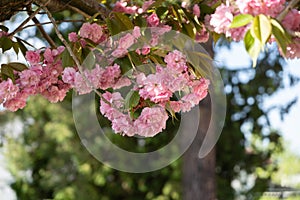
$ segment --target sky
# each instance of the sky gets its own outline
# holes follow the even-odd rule
[[[272,111],[270,114],[271,123],[273,128],[279,130],[283,137],[286,143],[288,148],[293,152],[300,155],[300,125],[299,121],[300,111],[300,82],[293,87],[289,88],[285,88],[277,92],[269,98],[264,101],[264,106],[269,107],[273,105],[285,105],[288,101],[293,99],[294,97],[298,97],[299,99],[296,104],[292,106],[289,113],[281,120],[278,112]],[[230,51],[225,47],[218,49],[215,59],[217,64],[223,65],[227,66],[232,69],[238,69],[242,68],[249,67],[250,59],[249,55],[246,52],[242,43],[232,43]],[[300,77],[300,59],[295,59],[293,60],[286,60],[287,64],[283,67],[284,69],[284,76],[283,78],[287,80],[287,74],[290,73],[296,76]]]

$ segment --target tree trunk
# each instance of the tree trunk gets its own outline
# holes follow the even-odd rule
[[[200,119],[198,132],[192,144],[183,157],[183,200],[216,200],[216,191],[215,168],[215,156],[215,147],[205,158],[199,159],[198,157],[198,153],[203,141],[205,137],[206,131],[210,122],[210,100],[207,96],[200,104]]]
[[[208,95],[200,104],[200,119],[198,131],[196,136],[192,144],[184,155],[183,158],[183,200],[216,200],[216,179],[215,175],[216,157],[216,152],[214,147],[212,150],[205,158],[199,159],[198,156],[199,151],[205,137],[208,127],[210,123],[211,109],[211,101]],[[210,41],[204,45],[209,54],[213,57],[212,41]]]

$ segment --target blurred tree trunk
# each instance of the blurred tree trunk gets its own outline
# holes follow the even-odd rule
[[[216,200],[216,179],[215,174],[216,158],[216,154],[215,147],[205,158],[199,159],[198,154],[201,146],[206,134],[210,121],[211,109],[210,111],[211,103],[208,95],[200,104],[200,119],[198,131],[196,136],[192,144],[189,148],[185,153],[183,157],[183,200]],[[207,52],[213,57],[212,41],[211,40],[206,44],[204,46]]]

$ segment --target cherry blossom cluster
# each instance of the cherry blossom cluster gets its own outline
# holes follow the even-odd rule
[[[0,103],[3,103],[4,107],[11,111],[15,111],[21,109],[25,107],[27,99],[30,95],[40,94],[49,100],[50,102],[55,103],[64,99],[70,87],[69,84],[65,83],[59,78],[63,71],[62,65],[62,61],[60,58],[60,54],[65,50],[62,46],[52,50],[48,47],[43,53],[40,51],[27,51],[26,55],[26,59],[29,63],[30,67],[20,72],[14,70],[15,77],[15,81],[10,78],[0,81]]]
[[[189,72],[186,57],[179,50],[174,50],[166,55],[164,60],[166,64],[166,68],[157,64],[156,68],[156,72],[146,76],[143,72],[139,72],[135,75],[133,83],[134,83],[133,90],[138,92],[139,96],[139,104],[131,108],[125,108],[125,100],[118,91],[113,93],[107,92],[103,94],[103,98],[100,103],[100,112],[111,121],[113,130],[117,133],[129,136],[139,135],[145,137],[153,137],[164,129],[166,128],[166,122],[169,118],[167,110],[175,113],[180,112],[188,112],[204,98],[207,96],[209,83],[207,79],[201,78],[199,79],[190,73]],[[136,118],[132,117],[132,113],[137,111],[142,108],[140,115]],[[177,100],[172,99],[177,93]]]
[[[151,48],[159,44],[160,38],[163,34],[171,30],[171,27],[161,24],[156,14],[154,13],[147,17],[147,22],[150,27],[159,27],[159,29],[151,29],[151,39],[146,40],[143,38],[139,41],[142,36],[141,29],[136,26],[131,33],[127,33],[123,35],[115,42],[105,41],[98,46],[104,45],[107,53],[106,59],[111,60],[111,65],[107,66],[100,66],[97,63],[93,69],[86,69],[80,71],[74,67],[68,67],[63,70],[62,81],[68,84],[80,94],[90,93],[94,89],[100,89],[106,92],[102,96],[100,104],[100,112],[111,121],[113,130],[117,133],[128,136],[140,135],[146,137],[152,137],[166,128],[166,122],[169,118],[170,112],[187,112],[201,101],[207,94],[209,81],[203,78],[199,79],[190,72],[185,55],[177,50],[170,52],[164,57],[165,67],[158,64],[156,66],[155,72],[147,75],[135,69],[131,78],[122,75],[121,70],[119,65],[112,61],[118,58],[121,58],[128,55],[131,46],[139,42],[144,41],[141,49],[137,48],[135,52],[140,55],[146,56],[150,54]],[[98,42],[103,35],[98,32],[91,31],[95,28],[100,31],[99,25],[86,24],[80,30],[79,36],[75,33],[69,33],[69,40],[72,42],[78,42],[82,44],[82,39]],[[133,91],[138,92],[138,104],[131,108],[125,108],[125,100],[117,90],[126,86],[131,86]],[[114,89],[113,93],[106,91],[110,88]],[[137,114],[137,118],[132,116],[133,112]],[[173,100],[177,93],[178,100]]]
[[[232,28],[230,27],[234,17],[240,14],[249,14],[255,16],[262,14],[275,18],[281,13],[284,8],[286,4],[286,0],[238,0],[230,3],[222,4],[216,8],[215,12],[211,15],[207,15],[205,19],[207,28],[211,31],[221,34],[225,34],[226,37],[230,38],[235,41],[239,41],[243,39],[248,29],[249,31],[249,25],[237,28]],[[300,11],[292,8],[282,21],[282,24],[285,29],[289,31],[299,31],[300,23]],[[300,58],[300,47],[299,38],[295,37],[292,42],[287,48],[287,52],[285,56],[288,58]],[[276,41],[274,40],[270,39],[270,42]]]

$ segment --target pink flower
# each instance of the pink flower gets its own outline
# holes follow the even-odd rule
[[[76,90],[80,95],[82,94],[86,94],[91,92],[92,90],[92,88],[86,80],[84,79],[82,74],[78,72],[76,72],[75,76],[75,80],[74,84],[75,83],[74,87]]]
[[[295,38],[292,43],[287,46],[287,49],[285,57],[291,59],[300,58],[300,40],[299,38]],[[281,52],[283,55],[282,51]]]
[[[276,17],[283,9],[285,5],[286,1],[284,0],[237,0],[236,3],[238,5],[240,12],[244,14],[245,13],[250,14],[255,16],[256,15],[263,14],[268,15],[272,17]]]
[[[160,20],[157,15],[158,14],[155,13],[151,14],[151,15],[147,17],[147,22],[150,27],[157,27],[159,25],[160,21]]]
[[[141,88],[139,89],[139,93],[141,97],[145,99],[149,99],[155,103],[168,101],[172,95],[172,92],[163,84],[161,79],[160,78],[160,77],[155,74],[151,74],[149,75],[143,79],[142,77],[138,77],[137,79],[137,83]]]
[[[66,84],[60,83],[58,84],[60,85],[51,85],[48,89],[44,90],[41,94],[46,98],[52,103],[56,103],[63,100],[65,98],[66,94],[67,93],[69,88]]]
[[[75,78],[76,70],[72,67],[69,67],[65,68],[63,72],[62,79],[64,82],[70,84],[73,88],[75,84]]]
[[[138,119],[134,121],[134,125],[137,129],[137,134],[141,136],[148,137],[152,137],[159,133],[164,129],[166,128],[166,122],[168,118],[168,115],[164,108],[163,108],[159,106],[157,107],[147,107],[143,109],[141,114]]]
[[[221,5],[217,7],[215,13],[211,15],[210,24],[213,28],[215,32],[220,34],[222,33],[226,33],[228,30],[230,26],[233,19],[233,12],[234,8],[223,4],[221,4]]]
[[[174,51],[169,53],[165,56],[164,60],[167,64],[167,68],[173,69],[174,70],[180,73],[186,71],[187,69],[186,61],[186,57],[179,51],[178,50],[174,50]]]
[[[156,76],[160,79],[162,84],[164,85],[173,93],[177,91],[185,90],[183,89],[186,87],[187,87],[189,81],[189,77],[187,73],[177,72],[179,71],[174,70],[171,68],[165,68],[158,66],[156,68]]]
[[[117,57],[117,58],[122,57],[128,53],[128,48],[133,45],[135,41],[135,37],[129,33],[126,34],[126,35],[120,38],[117,49],[116,49],[112,52],[112,56]]]
[[[249,28],[249,26],[244,26],[242,27],[236,28],[232,28],[230,29],[225,33],[226,37],[231,37],[233,41],[237,41],[236,42],[243,40],[244,37],[246,33]]]
[[[26,101],[28,97],[29,96],[25,93],[21,92],[18,92],[16,96],[12,98],[7,100],[6,102],[2,105],[10,111],[14,112],[25,107],[26,105]]]
[[[68,38],[70,42],[77,42],[78,41],[78,37],[77,33],[73,32],[71,32],[70,34],[69,32]]]
[[[27,51],[25,57],[28,62],[32,65],[38,64],[40,61],[40,52],[38,51]]]
[[[113,84],[113,89],[119,89],[126,86],[130,86],[132,84],[130,79],[129,79],[125,77],[121,77],[121,79],[120,77],[114,85]]]
[[[61,46],[56,49],[51,50],[50,48],[47,48],[44,53],[44,57],[46,65],[47,64],[52,64],[57,56],[61,54],[64,51],[65,47]]]
[[[120,12],[128,14],[135,14],[137,12],[138,8],[137,6],[127,6],[127,2],[118,2],[120,1],[116,2],[116,3],[113,10],[115,12]]]
[[[170,101],[170,106],[173,111],[177,113],[178,112],[180,112],[182,104],[182,102],[178,101]]]
[[[138,38],[141,36],[140,27],[139,26],[135,26],[133,30],[133,34],[132,32],[133,37],[137,39]]]
[[[142,10],[143,12],[147,11],[147,10],[155,1],[154,0],[151,0],[143,2]]]
[[[141,52],[143,55],[146,55],[150,53],[150,46],[148,45],[144,45]]]
[[[200,15],[200,9],[198,5],[199,4],[195,4],[193,7],[193,14],[197,16],[199,19]]]
[[[99,88],[103,89],[103,90],[114,87],[114,86],[117,81],[117,80],[121,75],[121,73],[120,66],[116,64],[112,65],[114,66],[109,66],[105,68],[105,70],[102,75],[100,79]]]
[[[40,76],[35,71],[31,70],[23,70],[23,71],[19,73],[19,80],[18,80],[22,86],[23,87],[32,87],[32,86],[36,87],[38,84],[40,80]]]
[[[204,26],[203,26],[201,30],[198,32],[196,32],[195,38],[196,42],[203,43],[207,42],[209,38],[209,34]]]
[[[120,38],[118,48],[127,49],[134,44],[135,39],[133,35],[129,33],[126,34],[126,35]]]
[[[88,23],[84,23],[80,29],[80,31],[79,35],[83,38],[89,39],[95,43],[98,43],[100,40],[103,34],[103,32],[102,27],[95,23],[92,24]]]
[[[300,11],[296,10],[297,9],[292,9],[286,16],[282,22],[282,24],[286,30],[287,29],[293,31],[300,31]]]
[[[8,100],[14,98],[17,94],[19,90],[19,88],[15,85],[13,83],[11,79],[9,78],[5,81],[0,82],[0,102],[1,104],[4,100]]]

